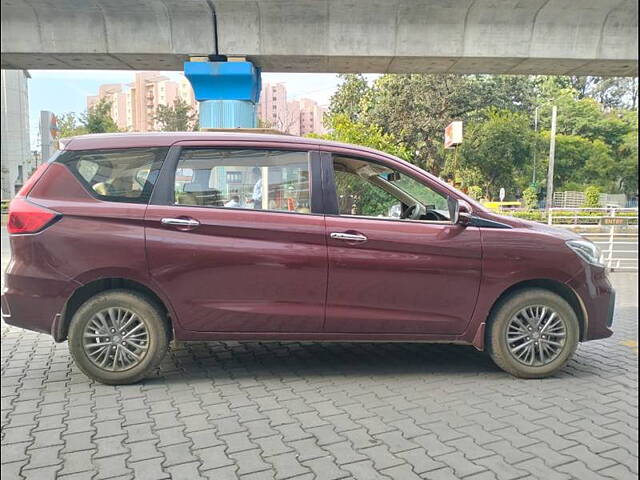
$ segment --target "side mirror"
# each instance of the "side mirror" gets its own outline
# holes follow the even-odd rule
[[[462,202],[452,197],[448,197],[447,201],[449,214],[450,219],[452,224],[459,224],[466,225],[471,218],[471,208],[466,202],[462,201]]]

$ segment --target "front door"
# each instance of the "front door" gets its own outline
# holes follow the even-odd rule
[[[201,332],[314,332],[322,330],[327,278],[327,255],[323,216],[312,212],[310,152],[273,149],[237,148],[184,148],[166,163],[171,172],[170,193],[164,201],[152,201],[146,212],[146,244],[150,273],[170,299],[183,329]]]
[[[368,159],[334,155],[331,161],[334,179],[328,191],[335,185],[335,197],[336,211],[326,217],[329,261],[329,281],[325,332],[380,334],[459,334],[464,331],[473,313],[479,289],[481,269],[481,242],[478,228],[451,224],[448,218],[446,195],[399,168],[400,164],[386,165],[378,159],[374,162]]]

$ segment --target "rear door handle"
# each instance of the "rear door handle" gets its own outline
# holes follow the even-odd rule
[[[352,234],[346,233],[334,232],[329,235],[331,239],[347,241],[352,242],[367,242],[367,237],[363,235],[359,234]]]
[[[200,225],[199,221],[192,218],[162,218],[160,222],[164,225],[174,226],[186,228],[194,228]]]

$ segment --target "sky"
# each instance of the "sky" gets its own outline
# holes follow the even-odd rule
[[[132,83],[134,78],[135,71],[61,70],[30,70],[31,79],[28,81],[30,130],[32,149],[38,148],[38,126],[41,110],[49,110],[59,115],[69,112],[83,113],[86,109],[86,96],[97,94],[99,85],[109,83]],[[285,83],[289,99],[309,98],[315,100],[321,105],[326,105],[340,82],[335,74],[270,73],[262,73],[262,83]],[[171,78],[179,77],[180,72],[160,72]]]

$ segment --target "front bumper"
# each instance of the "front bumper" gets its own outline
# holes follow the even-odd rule
[[[583,271],[568,282],[568,286],[578,295],[584,314],[584,329],[582,340],[584,341],[608,338],[613,334],[612,328],[613,324],[615,307],[615,291],[608,280],[605,268],[587,265]]]

